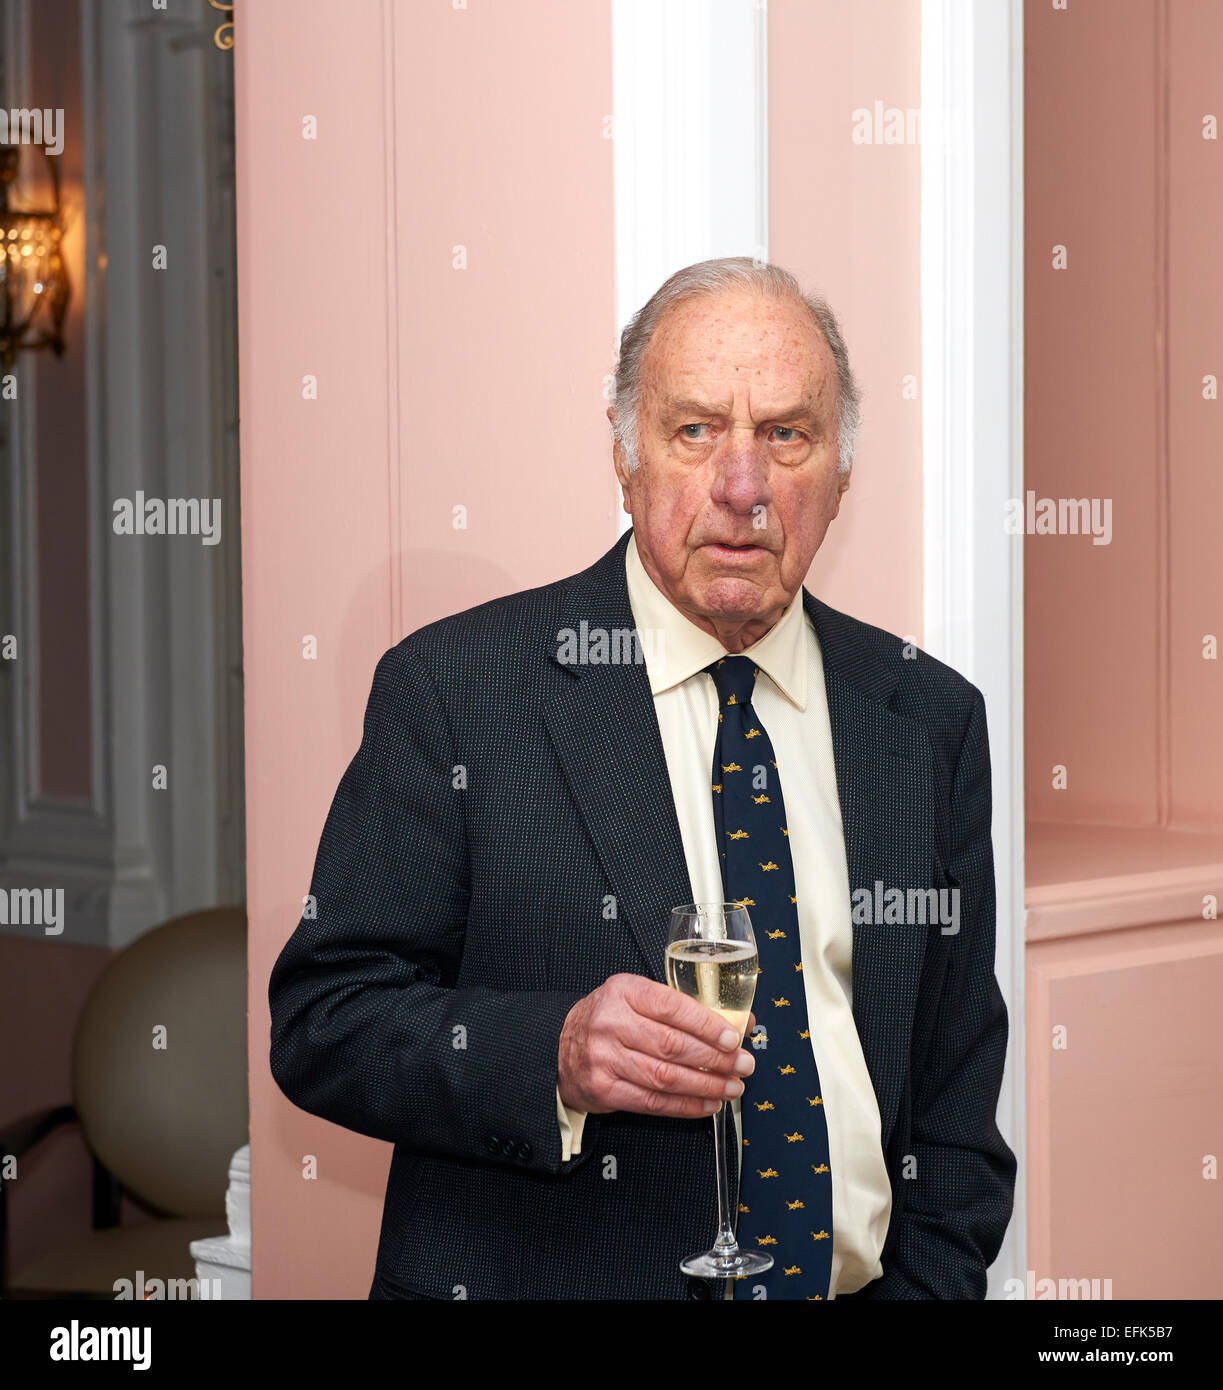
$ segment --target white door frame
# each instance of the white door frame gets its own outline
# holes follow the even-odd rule
[[[1020,1161],[1013,1220],[990,1276],[989,1297],[1016,1296],[1007,1279],[1024,1281],[1027,1263],[1024,1026],[1023,537],[1003,533],[1004,504],[1023,492],[1023,0],[922,0],[921,316],[922,320],[924,633],[926,650],[970,678],[985,694],[991,746],[997,915],[996,971],[1009,1014],[1008,1064],[998,1108],[998,1125]]]

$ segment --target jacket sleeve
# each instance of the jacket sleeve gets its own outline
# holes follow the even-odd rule
[[[557,1108],[558,1045],[565,1017],[580,994],[456,986],[464,946],[470,888],[462,775],[444,705],[424,664],[403,642],[380,658],[374,677],[360,746],[338,786],[322,833],[305,913],[277,959],[270,976],[271,1072],[284,1094],[300,1108],[347,1128],[427,1154],[501,1164],[557,1175],[576,1169],[584,1156],[563,1160]]]
[[[995,1115],[1004,1070],[1008,1015],[994,974],[995,894],[991,833],[990,763],[984,699],[976,689],[952,779],[948,879],[960,891],[959,932],[952,942],[950,972],[937,1013],[925,1068],[912,1077],[913,1098],[910,1176],[898,1179],[907,1184],[898,1230],[882,1276],[851,1297],[890,1299],[983,1299],[986,1293],[986,1270],[996,1257],[1012,1214],[1017,1160],[998,1130]]]

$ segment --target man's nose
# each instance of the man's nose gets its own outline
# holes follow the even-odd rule
[[[714,461],[715,471],[712,498],[739,511],[750,512],[756,505],[765,504],[772,498],[767,481],[768,463],[762,444],[751,434],[731,430],[724,440]]]

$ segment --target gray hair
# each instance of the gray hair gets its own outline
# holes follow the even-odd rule
[[[838,383],[838,441],[839,473],[850,471],[861,420],[861,393],[851,368],[847,349],[836,318],[829,304],[816,293],[805,294],[794,274],[777,265],[758,262],[746,256],[712,259],[690,265],[674,273],[632,317],[622,333],[614,383],[615,416],[612,437],[623,448],[629,472],[639,466],[638,417],[642,393],[641,362],[657,324],[668,310],[689,298],[745,287],[770,296],[795,300],[807,308],[828,345],[836,367]]]

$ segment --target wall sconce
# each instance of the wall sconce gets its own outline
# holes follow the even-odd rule
[[[234,46],[234,23],[233,16],[234,4],[233,0],[208,0],[209,5],[216,10],[226,15],[226,20],[214,31],[214,42],[216,47],[223,51],[231,50]]]
[[[50,348],[58,358],[64,351],[63,325],[71,289],[61,245],[64,228],[57,157],[42,149],[49,168],[54,201],[52,207],[24,209],[10,207],[10,188],[16,183],[22,146],[0,145],[0,342],[0,360],[6,368],[12,366],[20,349]]]

